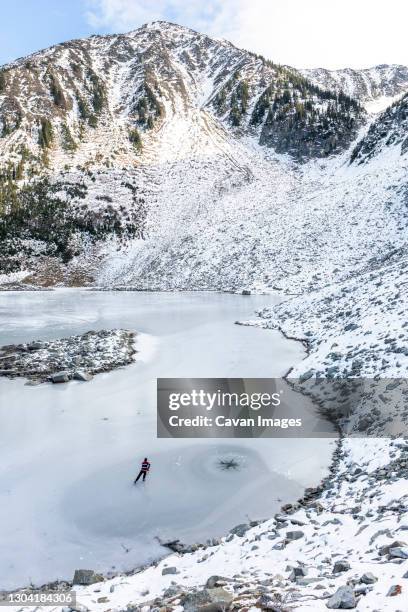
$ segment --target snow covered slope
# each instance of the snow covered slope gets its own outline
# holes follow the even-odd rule
[[[299,70],[303,75],[320,87],[336,91],[341,91],[363,103],[367,110],[373,113],[380,112],[408,91],[408,67],[403,65],[388,65],[384,64],[365,69],[354,69],[348,68],[337,70],[330,70],[322,68]]]

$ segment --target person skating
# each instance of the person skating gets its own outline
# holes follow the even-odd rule
[[[143,481],[145,481],[147,473],[149,472],[151,464],[150,463],[146,457],[142,462],[140,471],[137,477],[134,481],[135,485],[140,478],[141,477],[143,477]]]

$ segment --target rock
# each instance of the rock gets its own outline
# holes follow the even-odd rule
[[[290,541],[301,539],[304,535],[304,532],[303,532],[299,530],[297,531],[287,531],[286,534],[286,539]]]
[[[86,606],[82,604],[78,603],[74,604],[71,604],[69,608],[69,612],[90,612],[90,609]]]
[[[354,593],[351,587],[347,586],[341,586],[330,598],[326,604],[327,608],[332,609],[352,609],[356,608],[356,601]]]
[[[356,596],[359,595],[363,594],[364,595],[368,593],[370,589],[369,585],[362,583],[355,586],[354,587],[354,592]]]
[[[205,585],[206,588],[211,589],[217,586],[221,586],[219,584],[220,582],[225,584],[225,583],[230,581],[232,579],[226,578],[218,575],[214,575],[210,577],[209,577]]]
[[[392,585],[389,590],[387,594],[387,597],[391,597],[399,595],[402,591],[402,587],[401,586],[397,584],[398,585]]]
[[[251,295],[251,291],[247,289],[243,289],[245,290],[242,290],[241,294],[244,296],[249,296]]]
[[[209,590],[205,589],[201,591],[192,592],[188,593],[180,598],[180,603],[183,607],[185,612],[196,612],[200,608],[211,603],[211,599],[208,591]]]
[[[185,612],[197,612],[198,609],[201,612],[220,612],[224,611],[233,598],[233,595],[224,589],[220,587],[218,588],[214,588],[204,589],[201,591],[190,592],[180,598],[180,603],[183,607]]]
[[[333,568],[333,572],[334,574],[344,572],[349,570],[350,569],[350,565],[348,561],[344,560],[338,560],[340,561],[336,561]]]
[[[243,537],[245,534],[250,528],[251,527],[247,524],[240,524],[232,528],[229,532],[230,534],[240,536],[238,537]]]
[[[298,578],[295,583],[301,586],[307,586],[314,583],[321,582],[322,579],[319,577],[306,577],[302,578]]]
[[[302,521],[294,518],[290,518],[290,522],[292,525],[299,526],[304,526],[305,524],[306,523]]]
[[[25,345],[17,344],[0,347],[0,376],[14,377],[18,376],[41,382],[65,383],[72,379],[76,370],[75,378],[79,380],[89,380],[89,368],[94,373],[105,372],[132,362],[135,354],[134,341],[135,333],[127,330],[101,330],[89,332],[79,335],[47,341],[35,341]]]
[[[313,370],[308,370],[308,371],[300,375],[298,381],[299,379],[299,384],[308,380],[312,377],[314,373]]]
[[[172,566],[171,567],[167,567],[163,568],[162,573],[162,575],[173,575],[179,573],[179,572],[176,567]]]
[[[375,576],[370,572],[366,572],[368,573],[365,573],[361,576],[360,581],[365,584],[373,584],[378,580],[376,576]]]
[[[306,576],[308,571],[307,568],[303,567],[293,567],[291,572],[288,579],[294,582],[299,578],[302,578]]]
[[[386,545],[381,546],[379,550],[379,554],[381,555],[385,555],[389,554],[390,550],[393,548],[402,548],[406,546],[406,543],[402,541],[394,541],[393,543]]]
[[[93,377],[93,375],[85,371],[81,370],[78,370],[74,372],[73,377],[74,380],[77,380],[85,382],[90,381]]]
[[[51,375],[51,382],[54,383],[64,383],[69,382],[70,378],[70,377],[69,373],[65,371],[61,371]]]
[[[84,585],[89,585],[104,581],[103,580],[103,577],[95,573],[93,570],[80,569],[75,571],[73,580],[73,584]]]
[[[217,587],[215,588],[207,589],[208,595],[209,593],[210,598],[213,603],[218,603],[222,602],[223,604],[231,602],[233,598],[233,595],[222,587]]]
[[[35,341],[31,343],[26,347],[30,350],[38,350],[42,349],[46,347],[46,344],[42,342],[38,341]]]
[[[287,612],[289,608],[282,607],[281,602],[277,601],[271,594],[263,594],[256,603],[256,607],[269,612]]]
[[[390,558],[395,558],[408,559],[408,547],[397,547],[393,548],[390,548],[389,553]]]
[[[166,598],[174,597],[179,594],[180,590],[180,587],[176,586],[170,586],[163,592],[163,596]]]

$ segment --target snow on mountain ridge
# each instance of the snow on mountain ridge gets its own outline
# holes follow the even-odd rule
[[[300,73],[321,87],[337,91],[342,91],[348,95],[361,101],[369,112],[380,112],[408,91],[408,66],[395,64],[390,65],[384,64],[369,68],[359,69],[346,68],[337,70],[331,70],[323,68],[309,69],[301,69]]]
[[[370,160],[387,154],[387,150],[396,150],[399,155],[403,156],[408,150],[408,93],[407,93],[381,113],[370,126],[367,133],[356,145],[351,156],[351,161],[358,164],[366,163]]]
[[[227,42],[220,42],[183,27],[157,21],[125,35],[94,36],[87,39],[66,42],[4,66],[1,71],[0,98],[0,125],[2,140],[0,165],[21,162],[23,147],[34,159],[23,158],[27,173],[34,164],[48,165],[56,171],[67,165],[89,163],[94,165],[121,164],[124,160],[114,149],[119,147],[131,166],[136,162],[126,130],[142,129],[142,141],[147,138],[153,122],[160,123],[162,99],[180,97],[193,106],[197,105],[197,90],[202,90],[199,98],[212,113],[247,131],[251,127],[253,134],[260,133],[269,106],[268,99],[263,100],[255,123],[250,114],[261,94],[266,92],[272,104],[284,92],[286,104],[296,97],[298,105],[304,97],[309,107],[300,110],[323,138],[325,147],[311,149],[311,155],[325,155],[345,147],[340,138],[336,142],[325,137],[322,121],[334,121],[341,127],[343,119],[328,115],[328,105],[341,105],[344,113],[348,107],[357,124],[363,118],[362,113],[346,100],[339,102],[336,96],[313,89],[307,81],[300,82],[296,72],[275,65]],[[93,137],[95,130],[104,131],[106,142],[98,160],[90,157],[81,160],[82,140]],[[111,105],[111,89],[118,75],[127,86],[122,90],[115,85],[117,107]],[[345,124],[344,135],[347,145],[355,134]],[[299,127],[292,122],[286,129],[294,131]],[[116,125],[115,148],[110,142]],[[59,165],[54,162],[55,152],[60,154]],[[322,120],[314,117],[313,112],[322,113]],[[220,94],[216,106],[212,100]],[[204,81],[207,97],[203,99]],[[48,133],[44,142],[42,130]],[[47,156],[47,164],[41,159]]]

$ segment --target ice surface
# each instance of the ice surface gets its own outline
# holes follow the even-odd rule
[[[87,567],[102,571],[129,569],[166,553],[154,537],[192,542],[223,534],[239,522],[270,516],[284,502],[296,499],[305,485],[316,484],[328,464],[332,443],[327,440],[162,440],[156,439],[155,380],[157,376],[208,377],[278,377],[304,356],[300,344],[285,340],[278,332],[234,325],[234,320],[251,317],[255,309],[277,301],[277,297],[198,293],[91,292],[82,290],[60,290],[49,293],[3,293],[0,309],[0,344],[76,334],[91,329],[122,327],[139,331],[136,364],[95,378],[91,382],[29,387],[21,380],[0,379],[0,445],[3,453],[0,468],[0,540],[3,546],[0,564],[1,588],[13,588],[32,581],[37,584],[60,578],[71,578],[76,567]],[[131,484],[145,455],[153,462],[147,483]],[[238,470],[220,470],[219,460],[233,457],[238,464]]]

